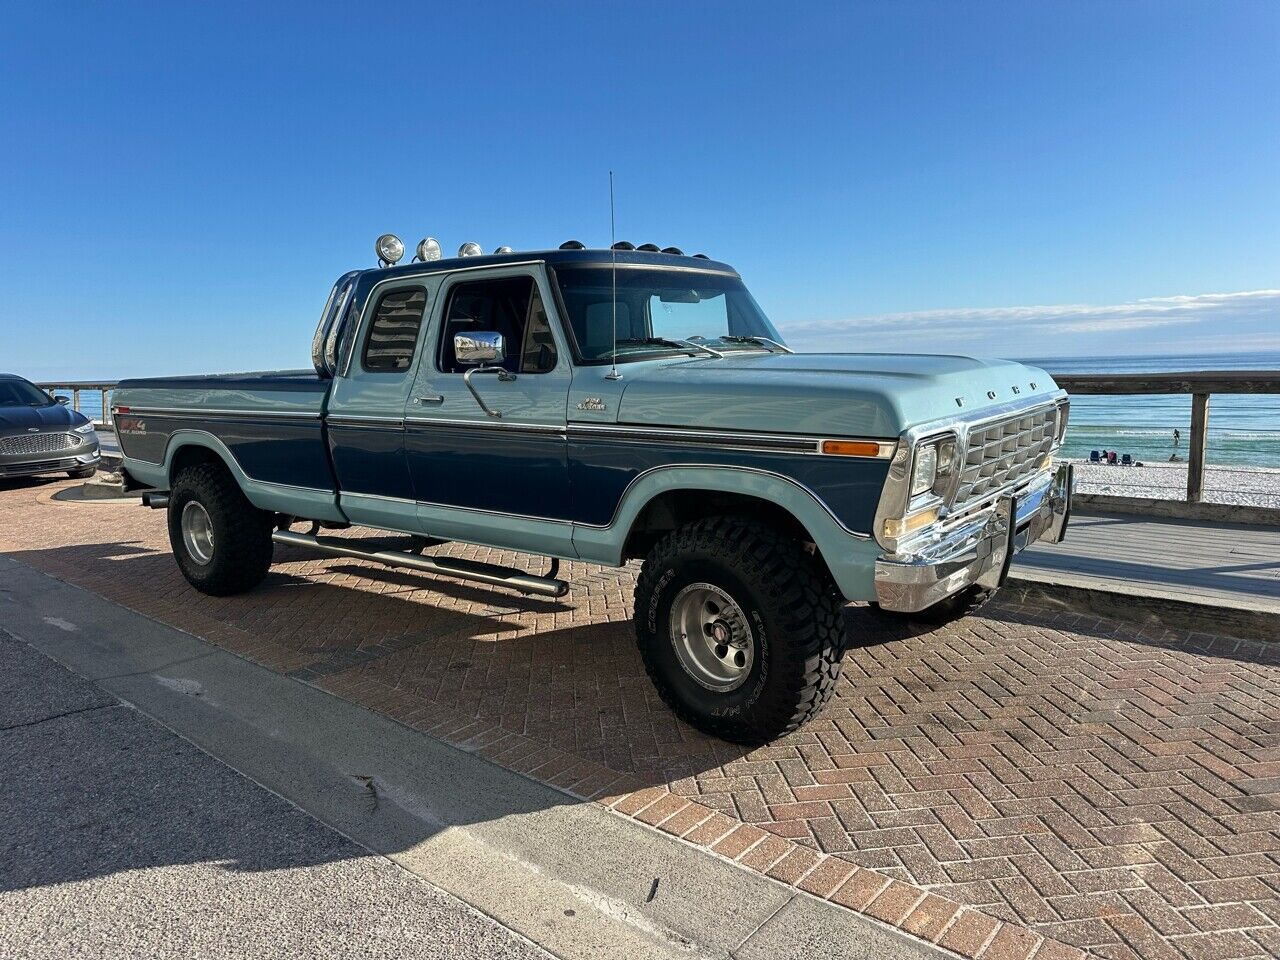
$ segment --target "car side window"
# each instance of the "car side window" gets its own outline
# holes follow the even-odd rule
[[[406,371],[412,363],[426,305],[426,291],[419,287],[389,291],[381,296],[374,311],[363,349],[362,364],[364,370],[376,373],[393,373]]]
[[[543,300],[534,279],[528,275],[458,283],[451,288],[438,353],[440,371],[447,373],[464,373],[468,367],[458,363],[454,352],[454,335],[486,331],[503,335],[506,355],[501,366],[513,373],[537,374],[551,371],[556,365],[557,354],[554,339]]]

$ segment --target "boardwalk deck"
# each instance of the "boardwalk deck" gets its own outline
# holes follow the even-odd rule
[[[1038,573],[1082,584],[1086,578],[1103,587],[1145,588],[1179,599],[1269,609],[1280,614],[1280,529],[1196,521],[1114,515],[1074,516],[1065,543],[1054,545],[1038,544],[1017,557],[1017,570]]]

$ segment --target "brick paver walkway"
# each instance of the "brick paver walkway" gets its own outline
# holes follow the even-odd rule
[[[849,612],[855,645],[834,700],[818,720],[792,736],[750,752],[700,735],[672,718],[644,677],[628,622],[633,571],[568,564],[575,591],[562,601],[522,598],[507,592],[282,549],[268,583],[248,596],[216,600],[190,590],[168,554],[163,514],[120,503],[61,503],[54,485],[0,487],[0,549],[15,558],[495,759],[778,878],[974,957],[1049,960],[1074,954],[1065,943],[1108,958],[1227,958],[1280,956],[1280,647],[1132,627],[996,604],[986,614],[928,634]],[[466,556],[511,562],[512,557],[472,548],[448,548]]]

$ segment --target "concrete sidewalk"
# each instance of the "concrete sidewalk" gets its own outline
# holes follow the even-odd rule
[[[218,761],[96,685],[78,677],[0,628],[0,953],[8,958],[325,956],[542,959],[547,953],[431,884],[364,849]]]

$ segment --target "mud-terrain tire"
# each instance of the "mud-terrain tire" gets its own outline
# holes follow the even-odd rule
[[[199,591],[216,597],[249,591],[265,578],[272,560],[272,514],[254,507],[245,497],[230,472],[220,464],[203,463],[181,469],[173,483],[168,508],[168,531],[173,553],[183,576]],[[196,533],[193,546],[184,533],[184,513],[196,529],[208,531],[207,539]]]
[[[910,613],[880,610],[885,615],[919,622],[935,626],[944,626],[975,613],[993,599],[999,590],[972,585],[921,611]]]
[[[634,619],[639,649],[647,671],[660,696],[679,718],[702,731],[734,743],[759,744],[796,729],[818,713],[836,688],[845,646],[843,600],[824,564],[800,543],[766,525],[735,517],[715,517],[694,522],[667,535],[655,545],[645,561],[636,586]],[[689,662],[700,656],[721,674],[715,677]],[[702,630],[681,630],[702,618]],[[730,636],[733,646],[720,640]]]
[[[73,479],[88,479],[93,477],[97,471],[97,466],[89,467],[68,471],[68,476]]]

